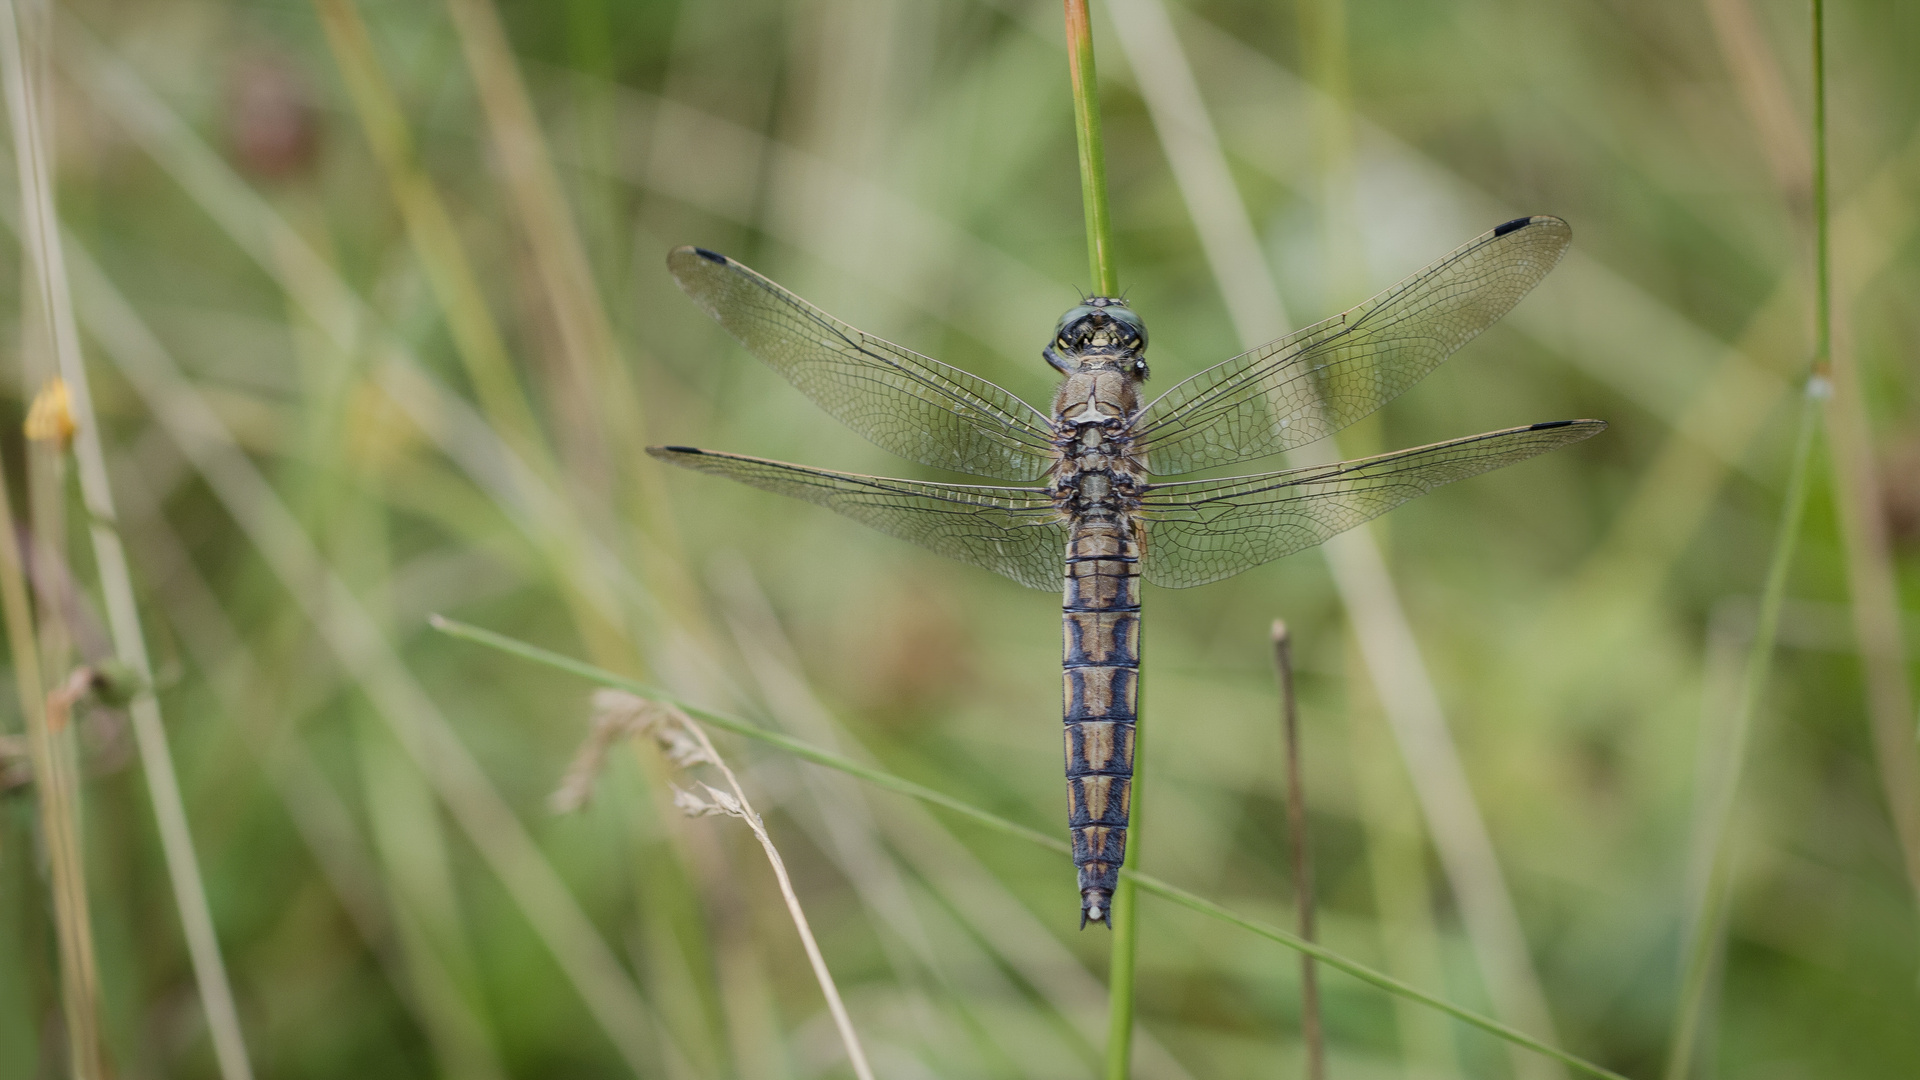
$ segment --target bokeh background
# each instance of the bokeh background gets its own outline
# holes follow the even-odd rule
[[[437,611],[570,653],[868,760],[1050,833],[1062,830],[1056,600],[775,497],[656,467],[640,449],[678,442],[853,470],[924,476],[843,430],[712,326],[663,270],[675,243],[727,251],[850,322],[1044,402],[1051,382],[1037,351],[1088,282],[1060,11],[1052,0],[732,0],[726,3],[21,2],[43,103],[83,345],[165,724],[247,1047],[260,1077],[615,1076],[764,1080],[851,1075],[764,858],[739,821],[680,817],[668,785],[687,782],[648,745],[614,753],[586,810],[555,817],[545,804],[589,728],[587,683],[432,632]],[[1541,420],[1598,416],[1613,426],[1593,441],[1420,499],[1328,557],[1309,552],[1211,587],[1147,593],[1145,867],[1244,913],[1293,924],[1270,622],[1285,619],[1296,641],[1322,933],[1329,946],[1636,1077],[1664,1069],[1723,791],[1734,775],[1731,896],[1703,932],[1725,935],[1692,1075],[1751,1078],[1920,1076],[1915,899],[1885,795],[1850,581],[1866,581],[1845,520],[1875,524],[1911,608],[1920,511],[1918,7],[1889,0],[1837,0],[1829,14],[1836,342],[1858,383],[1817,452],[1774,665],[1744,745],[1733,722],[1812,347],[1808,11],[1791,0],[1203,0],[1094,3],[1120,280],[1148,324],[1161,387],[1266,336],[1333,314],[1507,217],[1549,211],[1573,223],[1571,256],[1515,313],[1339,444],[1348,456]],[[885,1077],[1083,1078],[1099,1069],[1107,932],[1076,929],[1072,871],[1060,858],[727,736],[718,741],[767,820],[876,1067]],[[141,765],[123,714],[86,704],[72,726],[106,1057],[119,1077],[218,1076]],[[1151,898],[1142,905],[1140,1077],[1301,1076],[1298,967],[1291,952]],[[0,415],[15,512],[41,549],[34,570],[49,678],[110,652],[75,472],[18,425],[51,365],[31,263],[0,258]],[[0,814],[0,1076],[68,1075],[45,846],[11,693]],[[1334,1076],[1555,1076],[1468,1028],[1334,973],[1322,977]],[[1913,754],[1910,711],[1882,750]]]

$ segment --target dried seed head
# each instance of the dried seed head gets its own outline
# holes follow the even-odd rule
[[[717,760],[679,723],[657,725],[652,734],[657,744],[672,764],[682,769],[701,764],[718,764]]]
[[[728,792],[703,783],[701,786],[704,790],[708,799],[712,801],[720,810],[728,815],[744,819],[748,816],[745,808],[737,797]]]
[[[549,809],[556,814],[571,813],[584,807],[589,800],[609,749],[622,737],[648,729],[650,703],[624,691],[604,689],[594,693],[591,728],[559,786],[548,798]]]
[[[651,701],[623,690],[608,688],[594,692],[591,730],[558,789],[548,799],[554,813],[567,813],[581,808],[588,800],[609,748],[620,739],[630,735],[645,735],[653,740],[672,765],[682,769],[704,764],[725,767],[687,715],[673,706]],[[721,813],[744,817],[745,812],[733,796],[707,788],[714,793],[712,802],[684,792],[676,793],[676,804],[692,816]]]
[[[630,725],[637,730],[645,730],[645,717],[650,705],[646,700],[626,691],[609,688],[596,690],[592,697],[593,721],[596,726]]]
[[[674,795],[674,805],[689,817],[717,816],[725,812],[721,807],[693,793],[674,785],[673,789]]]

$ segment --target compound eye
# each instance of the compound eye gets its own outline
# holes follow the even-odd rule
[[[1056,325],[1056,340],[1065,345],[1068,341],[1068,332],[1077,322],[1099,309],[1092,306],[1083,304],[1075,307],[1064,314]]]

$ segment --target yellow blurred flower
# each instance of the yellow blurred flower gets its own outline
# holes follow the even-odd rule
[[[64,450],[76,431],[68,388],[61,378],[55,377],[49,380],[34,397],[23,425],[26,438],[33,441],[54,443]]]

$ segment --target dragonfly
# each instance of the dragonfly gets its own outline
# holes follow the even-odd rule
[[[1141,650],[1141,580],[1175,589],[1212,583],[1317,544],[1430,490],[1590,438],[1607,426],[1599,420],[1562,420],[1496,431],[1360,459],[1215,479],[1160,480],[1292,451],[1334,434],[1402,393],[1516,305],[1559,261],[1572,237],[1566,221],[1543,214],[1507,221],[1348,311],[1198,372],[1149,400],[1146,325],[1121,297],[1089,297],[1062,315],[1041,355],[1062,379],[1047,413],[997,385],[845,324],[732,258],[694,246],[674,249],[667,266],[685,292],[741,344],[830,414],[883,449],[919,464],[1013,483],[970,485],[862,475],[684,446],[649,447],[660,460],[822,506],[883,532],[1038,589],[1063,588],[1063,714],[1069,826],[1081,900],[1081,920],[1108,924],[1129,829]]]

